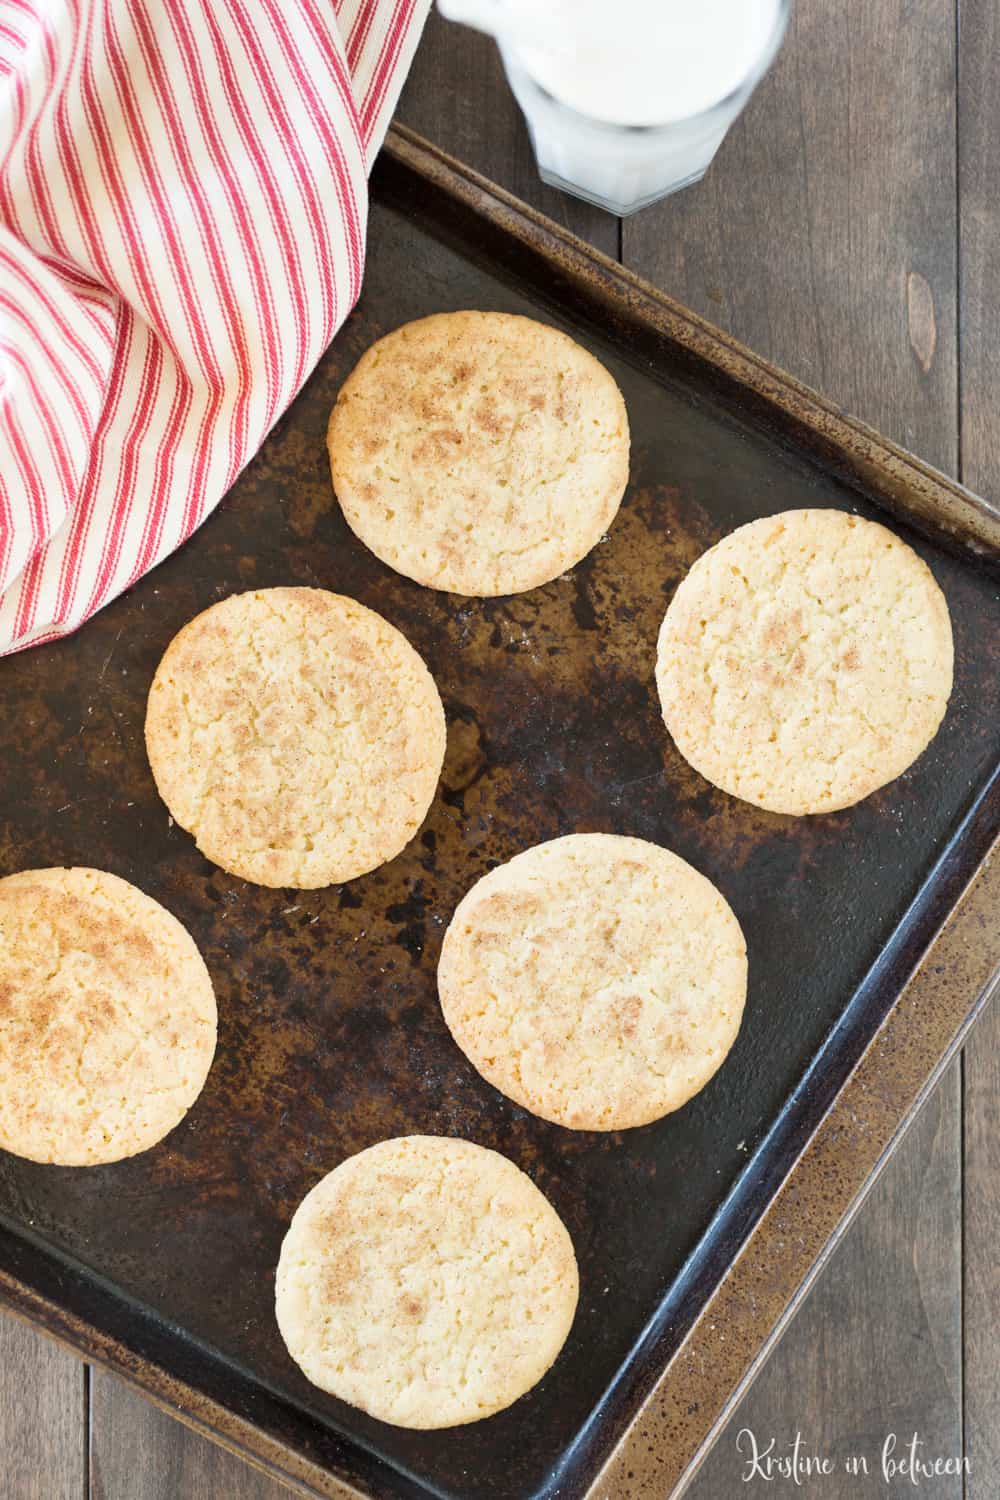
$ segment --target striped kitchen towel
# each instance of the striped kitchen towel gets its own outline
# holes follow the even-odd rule
[[[0,0],[0,654],[70,632],[184,541],[216,505],[300,386],[358,297],[364,265],[368,175],[417,41],[430,0]]]

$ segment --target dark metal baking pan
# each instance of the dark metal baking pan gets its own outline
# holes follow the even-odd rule
[[[407,135],[395,134],[376,171],[363,298],[310,381],[222,505],[190,543],[75,635],[0,664],[0,871],[66,862],[102,865],[138,883],[183,920],[208,960],[221,1004],[219,1056],[198,1106],[159,1148],[119,1165],[80,1171],[0,1159],[0,1286],[14,1305],[263,1463],[318,1492],[471,1498],[595,1494],[602,1463],[605,1493],[667,1493],[755,1357],[872,1166],[967,1020],[996,960],[996,934],[984,919],[972,974],[961,926],[977,917],[969,886],[1000,823],[998,519],[990,507],[855,423],[576,241]],[[767,814],[715,791],[682,762],[662,728],[653,681],[654,638],[668,598],[692,561],[718,537],[749,518],[800,505],[845,507],[892,520],[932,567],[951,604],[957,651],[953,702],[935,743],[905,776],[848,812],[799,820]],[[435,968],[442,931],[459,897],[485,869],[530,844],[578,828],[632,833],[672,847],[721,886],[749,937],[750,991],[743,1031],[727,1063],[694,1102],[656,1125],[611,1136],[569,1132],[530,1116],[485,1085],[451,1043],[436,1001]],[[422,833],[392,864],[344,887],[300,894],[249,886],[208,864],[158,801],[141,742],[145,694],[164,645],[191,615],[233,590],[287,583],[316,584],[356,596],[398,625],[430,664],[450,720],[445,776]],[[577,1248],[583,1285],[577,1321],[561,1358],[538,1387],[504,1414],[456,1431],[413,1433],[387,1427],[311,1388],[286,1355],[273,1319],[273,1269],[291,1210],[322,1173],[374,1140],[406,1132],[457,1133],[504,1151],[532,1176],[566,1221]],[[563,326],[610,367],[626,395],[633,436],[632,480],[619,519],[588,559],[556,582],[516,598],[470,601],[423,590],[385,568],[350,535],[330,492],[323,431],[339,384],[373,339],[412,317],[464,306],[525,312]],[[922,1032],[879,1052],[878,1040],[914,1006],[912,973],[945,923],[938,988],[925,986]],[[853,1148],[837,1095],[866,1083],[871,1131]],[[770,1223],[790,1191],[799,1223]],[[808,1160],[822,1141],[836,1181]]]

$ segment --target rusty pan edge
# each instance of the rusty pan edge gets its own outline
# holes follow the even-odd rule
[[[840,1241],[880,1173],[1000,983],[1000,837],[974,873],[879,1028],[716,1289],[585,1492],[585,1500],[678,1500]]]
[[[382,150],[393,160],[415,172],[476,212],[486,215],[512,237],[560,268],[569,281],[584,281],[589,293],[617,306],[628,305],[634,317],[754,397],[762,409],[772,411],[780,426],[794,427],[798,440],[816,448],[827,463],[839,458],[851,480],[896,515],[939,538],[943,536],[974,554],[1000,560],[1000,508],[904,449],[686,307],[655,286],[403,125],[392,125]]]
[[[167,1413],[197,1433],[212,1440],[248,1464],[312,1500],[370,1500],[370,1495],[307,1459],[254,1424],[186,1382],[171,1375],[162,1366],[130,1349],[124,1341],[107,1334],[0,1267],[0,1306],[74,1354],[107,1369]]]

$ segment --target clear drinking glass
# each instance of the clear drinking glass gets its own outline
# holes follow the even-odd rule
[[[597,108],[591,114],[558,98],[549,79],[543,84],[529,70],[532,55],[531,38],[525,36],[525,8],[508,0],[437,0],[443,14],[492,33],[496,37],[508,80],[526,119],[542,180],[619,215],[627,215],[702,178],[725,136],[779,51],[790,16],[790,0],[774,0],[773,23],[761,30],[759,46],[735,87],[723,68],[724,94],[703,109],[658,123],[632,123],[601,118],[606,102],[595,97],[593,78],[588,83]],[[664,114],[671,112],[671,56],[663,56],[662,91]],[[707,47],[698,88],[711,92],[713,58]],[[627,42],[639,50],[647,40],[635,26]],[[658,11],[656,40],[663,42],[665,10]],[[613,107],[620,111],[630,106],[621,101],[621,72]],[[643,60],[648,85],[649,56]],[[612,10],[617,0],[605,0]],[[648,97],[642,111],[649,113]]]

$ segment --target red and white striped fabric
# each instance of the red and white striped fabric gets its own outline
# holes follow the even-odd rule
[[[0,0],[0,654],[72,630],[185,540],[215,506],[299,387],[358,297],[364,262],[368,169],[380,144],[430,0],[37,0]]]

